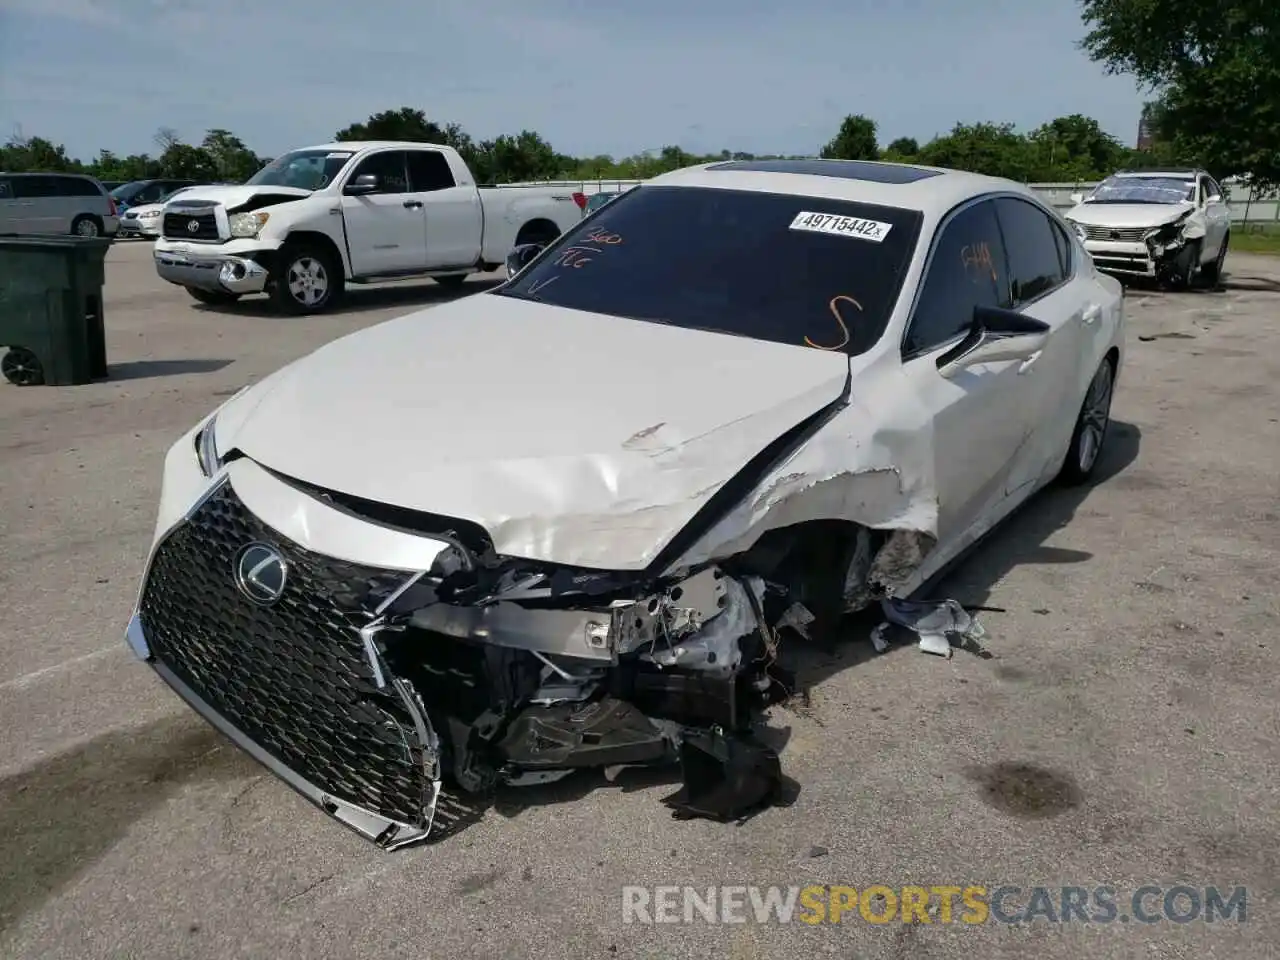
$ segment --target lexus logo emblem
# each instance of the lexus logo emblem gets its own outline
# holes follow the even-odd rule
[[[238,552],[233,564],[236,584],[241,593],[254,603],[265,606],[275,603],[283,595],[288,573],[288,565],[282,556],[273,548],[265,544],[255,542],[247,545]]]
[[[187,228],[190,233],[198,233],[200,229],[200,221],[193,219],[188,221]]]

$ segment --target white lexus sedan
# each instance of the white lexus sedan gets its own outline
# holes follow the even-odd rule
[[[681,762],[685,784],[668,802],[677,816],[736,817],[776,796],[780,762],[753,734],[764,707],[786,693],[777,650],[868,604],[907,597],[1049,481],[1086,482],[1099,462],[1125,342],[1120,284],[1098,273],[1073,232],[1027,188],[1009,181],[916,166],[830,160],[727,161],[671,172],[623,193],[542,250],[516,250],[514,275],[503,286],[338,339],[234,396],[174,445],[166,458],[156,533],[127,642],[192,708],[323,810],[388,850],[440,831],[458,806],[498,785],[549,781],[584,767]]]

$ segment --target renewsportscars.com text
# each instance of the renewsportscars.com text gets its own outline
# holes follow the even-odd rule
[[[1087,923],[1091,924],[1138,923],[1247,922],[1247,889],[1233,888],[1144,885],[1127,894],[1109,886],[1034,887],[962,885],[900,886],[874,885],[859,887],[837,885],[692,887],[694,886],[626,886],[622,892],[623,923],[651,924],[708,923],[801,923],[815,925],[845,922],[951,924]]]

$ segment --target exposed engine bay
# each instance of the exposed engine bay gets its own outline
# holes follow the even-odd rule
[[[680,763],[683,787],[666,801],[675,816],[736,820],[776,801],[783,783],[778,755],[756,736],[766,708],[789,697],[795,682],[778,661],[780,643],[810,636],[823,620],[870,601],[873,534],[865,530],[844,538],[832,525],[810,524],[800,530],[774,530],[746,554],[657,582],[630,575],[555,568],[470,550],[458,537],[433,570],[371,599],[373,620],[365,635],[372,664],[380,662],[419,693],[439,738],[439,770],[465,792],[478,793],[502,784],[546,783],[585,768]]]

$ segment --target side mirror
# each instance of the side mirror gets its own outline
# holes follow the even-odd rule
[[[506,270],[508,279],[513,278],[539,254],[545,248],[546,244],[536,243],[529,243],[515,246],[506,259]]]
[[[1213,194],[1208,197],[1206,202],[1209,204],[1222,203],[1224,200],[1223,196],[1219,194]]]
[[[940,375],[949,378],[962,370],[978,364],[1008,360],[1027,360],[1043,348],[1051,330],[1050,325],[1012,310],[979,306],[974,309],[972,326],[964,339],[937,359]]]
[[[1075,192],[1070,195],[1069,199],[1073,204],[1078,205],[1082,203],[1084,198],[1083,193]]]
[[[379,185],[377,176],[372,174],[361,174],[352,179],[347,185],[344,192],[349,195],[361,195],[371,193],[376,191]]]

